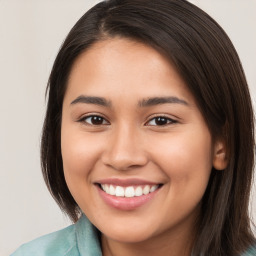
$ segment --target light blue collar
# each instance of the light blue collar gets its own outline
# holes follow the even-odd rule
[[[80,253],[80,255],[91,256],[102,256],[101,248],[98,234],[99,232],[92,224],[87,218],[84,214],[79,220],[75,225],[76,236],[78,249]]]

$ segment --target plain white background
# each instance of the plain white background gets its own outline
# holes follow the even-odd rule
[[[48,192],[42,178],[40,167],[40,159],[39,155],[41,130],[45,108],[44,94],[47,80],[53,61],[62,42],[68,32],[74,24],[87,9],[100,1],[78,0],[0,0],[0,133],[0,203],[0,256],[7,256],[21,244],[39,236],[59,229],[70,224],[69,220],[62,214]],[[256,10],[256,0],[194,0],[193,2],[207,12],[220,23],[232,40],[240,56],[251,91],[254,103],[256,99],[256,28],[255,14]],[[255,187],[250,210],[256,221],[256,192]]]

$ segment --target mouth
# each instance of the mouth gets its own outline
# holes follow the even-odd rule
[[[143,185],[129,186],[123,187],[125,186],[119,186],[112,184],[98,184],[99,186],[106,194],[118,197],[124,197],[128,198],[139,197],[145,195],[149,195],[147,194],[152,193],[155,191],[160,188],[161,184],[149,185]]]
[[[163,184],[159,184],[137,180],[126,180],[126,181],[111,179],[113,180],[108,180],[95,183],[100,196],[105,203],[112,208],[124,211],[128,211],[135,210],[153,200],[160,190]]]

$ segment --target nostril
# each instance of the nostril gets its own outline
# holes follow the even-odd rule
[[[124,171],[139,168],[146,165],[148,161],[146,156],[141,155],[137,154],[138,155],[132,155],[128,153],[124,154],[121,154],[120,152],[113,155],[106,155],[102,158],[103,164],[111,168],[120,171]]]

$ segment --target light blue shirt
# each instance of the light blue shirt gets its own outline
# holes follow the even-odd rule
[[[61,230],[41,237],[21,246],[19,249],[10,256],[102,256],[98,235],[98,231],[84,215],[83,215],[76,224],[74,224],[66,228]]]
[[[10,256],[102,256],[99,237],[97,230],[86,217],[87,216],[83,215],[76,224],[74,224],[66,228],[61,230],[41,237],[21,246],[18,250]],[[256,256],[256,248],[251,248],[241,256]]]

